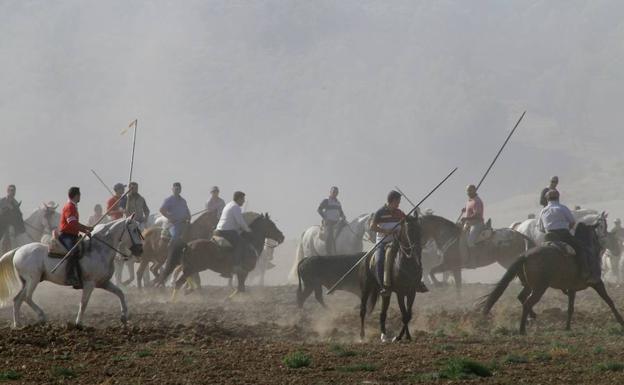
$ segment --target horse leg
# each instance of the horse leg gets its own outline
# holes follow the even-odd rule
[[[299,309],[303,308],[303,305],[305,301],[310,295],[314,290],[311,286],[306,284],[303,289],[304,290],[300,290],[298,287],[297,294],[297,302]]]
[[[532,310],[533,306],[538,302],[546,291],[548,286],[544,286],[542,287],[538,287],[534,289],[525,302],[524,301],[520,329],[520,334],[525,335],[526,333],[526,327],[527,319],[529,314]]]
[[[531,289],[525,286],[524,285],[522,290],[517,297],[521,304],[525,304],[524,303],[528,297],[531,292]],[[533,310],[531,309],[528,316],[532,319],[536,319],[538,317],[537,316]]]
[[[46,316],[42,309],[32,300],[32,298],[35,288],[38,286],[39,282],[33,279],[28,280],[25,286],[26,290],[24,300],[33,310],[37,314],[39,319],[38,323],[43,323],[47,322]]]
[[[125,325],[128,319],[128,310],[127,305],[123,291],[109,280],[105,285],[100,288],[114,294],[118,297],[120,302],[121,316],[120,321]]]
[[[362,289],[362,293],[360,307],[360,314],[361,324],[360,337],[363,342],[365,335],[365,320],[367,312],[367,306],[368,300],[371,294],[372,288],[371,281],[370,277],[367,277]]]
[[[137,275],[137,286],[140,291],[143,287],[143,283],[144,281],[146,285],[149,280],[149,276],[146,280],[144,275],[148,266],[148,262],[143,259],[140,260],[139,266],[136,273]]]
[[[90,281],[83,283],[82,295],[78,314],[75,322],[77,326],[81,325],[83,317],[91,295],[94,288],[94,283]]]
[[[400,341],[403,337],[405,333],[407,323],[409,322],[406,306],[405,301],[406,300],[405,295],[401,295],[397,294],[397,300],[398,304],[402,317],[402,321],[403,325],[399,334],[397,337],[395,337],[393,341]]]
[[[246,272],[241,273],[237,274],[237,284],[238,282],[237,288],[238,292],[244,292],[246,291],[245,282],[248,275],[248,273]]]
[[[386,342],[388,341],[387,336],[386,326],[387,312],[389,307],[390,301],[390,297],[388,296],[383,296],[382,299],[382,303],[380,317],[381,340],[382,342]]]
[[[454,277],[455,283],[456,292],[458,297],[461,297],[462,276],[461,269],[461,268],[452,271]]]
[[[616,308],[612,300],[608,294],[605,287],[604,283],[602,281],[597,284],[591,286],[607,304],[611,310],[618,323],[624,328],[624,321],[622,317]]]
[[[567,315],[566,330],[571,330],[571,324],[572,316],[574,312],[574,307],[576,292],[573,290],[568,290],[568,308]]]
[[[19,327],[21,323],[20,316],[20,309],[26,295],[26,281],[20,277],[20,280],[22,284],[22,287],[13,300],[13,328]]]
[[[324,303],[322,287],[320,284],[314,287],[314,294],[317,301],[321,304],[324,309],[327,309],[327,307],[325,303]]]
[[[405,336],[408,341],[411,341],[411,335],[409,329],[409,322],[410,322],[412,318],[412,314],[413,304],[415,299],[416,293],[415,291],[411,291],[407,296],[407,302],[408,320],[406,324],[405,325],[405,330],[406,334]]]
[[[114,258],[114,271],[115,281],[117,285],[122,284],[123,268],[123,261],[116,255]]]
[[[129,278],[125,281],[123,282],[123,286],[127,286],[131,284],[134,280],[135,278],[134,261],[131,259],[128,260],[123,262],[123,265],[125,265],[127,269],[129,274]]]
[[[441,264],[432,268],[429,273],[429,276],[434,286],[438,287],[442,286],[441,282],[439,281],[435,275],[435,274],[440,273],[444,273],[446,270],[442,264]]]

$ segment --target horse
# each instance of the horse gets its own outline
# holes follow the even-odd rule
[[[164,270],[158,278],[158,283],[162,284],[178,265],[182,265],[182,275],[175,281],[172,299],[175,299],[177,291],[185,282],[187,278],[195,274],[208,269],[227,276],[232,274],[232,249],[219,246],[215,240],[209,238],[195,240],[188,243],[178,242],[172,249],[166,263]],[[249,272],[253,270],[267,238],[273,240],[280,244],[284,241],[284,236],[267,214],[260,214],[246,211],[243,215],[251,230],[249,241],[253,253],[248,253],[243,257],[242,271],[236,274],[237,280],[237,288],[232,295],[245,291],[245,281]]]
[[[25,229],[25,240],[22,241],[18,240],[18,245],[23,245],[32,242],[37,242],[48,243],[52,236],[52,232],[58,227],[60,220],[60,214],[56,211],[54,206],[41,205],[43,206],[36,210],[24,221]]]
[[[354,254],[362,251],[363,247],[363,238],[367,233],[369,241],[375,238],[370,229],[370,223],[374,214],[362,214],[343,227],[337,234],[335,241],[335,255],[343,255]],[[328,255],[324,241],[320,238],[321,228],[317,225],[309,228],[302,233],[297,248],[295,260],[289,274],[289,281],[293,282],[297,282],[297,268],[302,259],[307,257],[317,255]]]
[[[619,262],[622,250],[616,234],[607,233],[605,248],[608,253],[603,254],[603,258],[608,258],[617,280],[619,281]],[[515,230],[523,234],[532,240],[538,245],[541,245],[544,241],[545,234],[539,230],[538,219],[532,218],[515,224]],[[603,215],[606,219],[607,214],[590,209],[571,210],[577,223],[582,223],[589,225],[596,223],[600,226],[605,226],[604,233],[607,226],[606,221],[599,220]]]
[[[0,247],[2,253],[3,253],[11,249],[12,237],[18,237],[26,232],[22,212],[18,209],[8,209],[0,213]],[[13,232],[9,231],[12,227]]]
[[[421,230],[418,218],[414,216],[407,216],[402,227],[398,239],[394,241],[392,248],[399,248],[392,269],[390,291],[396,293],[398,303],[402,316],[402,328],[398,336],[393,341],[400,341],[404,335],[407,340],[412,340],[408,325],[412,317],[412,307],[415,299],[416,289],[422,275],[421,254]],[[376,274],[376,270],[372,264],[375,260],[372,253],[359,267],[359,277],[361,292],[360,319],[361,323],[360,336],[363,341],[365,335],[364,326],[367,313],[367,305],[370,299],[371,304],[370,309],[372,311],[379,295],[380,288]],[[387,313],[391,297],[383,296],[380,318],[381,339],[383,343],[388,341],[386,326]]]
[[[436,286],[440,284],[434,274],[451,271],[454,278],[457,292],[460,293],[462,280],[461,269],[473,269],[490,265],[498,262],[503,268],[509,268],[519,254],[534,246],[533,241],[518,232],[508,228],[494,229],[490,238],[479,242],[469,250],[465,240],[466,236],[458,225],[445,218],[434,215],[425,215],[420,218],[423,241],[433,240],[436,246],[442,253],[441,262],[430,270],[429,276]],[[472,258],[468,258],[469,252]]]
[[[128,318],[128,310],[123,292],[110,281],[113,274],[113,260],[119,250],[129,250],[134,256],[139,256],[142,251],[142,238],[136,222],[133,215],[126,219],[120,219],[110,223],[96,226],[92,234],[90,240],[84,241],[84,254],[79,262],[83,280],[82,296],[78,313],[75,323],[81,325],[82,321],[89,299],[94,288],[101,288],[114,294],[119,298],[121,307],[121,322],[125,324]],[[40,243],[31,243],[12,250],[0,257],[0,301],[6,301],[17,284],[21,282],[21,288],[13,299],[13,327],[18,327],[20,323],[20,307],[24,301],[37,313],[40,322],[46,322],[46,316],[42,309],[34,303],[32,296],[38,284],[42,281],[49,281],[58,285],[67,286],[66,279],[66,261],[57,270],[52,271],[60,260],[49,256],[48,245]]]
[[[613,231],[609,231],[606,236],[606,250],[603,254],[602,258],[605,266],[608,264],[613,275],[617,283],[621,283],[621,278],[620,263],[621,259],[622,247],[621,241],[617,233]]]
[[[144,254],[138,259],[139,265],[137,272],[137,285],[139,289],[150,284],[144,274],[151,262],[150,270],[155,277],[158,277],[159,271],[166,261],[169,251],[167,243],[161,241],[162,226],[160,225],[148,228],[142,233],[145,240]],[[196,239],[201,239],[210,238],[219,220],[215,212],[204,212],[194,221],[188,227],[182,236],[183,242],[189,242]]]
[[[515,261],[495,287],[493,291],[484,298],[481,304],[483,313],[487,315],[513,279],[517,276],[521,281],[523,288],[518,297],[523,307],[519,332],[526,335],[526,326],[528,315],[534,317],[533,306],[538,302],[549,287],[562,290],[568,297],[568,305],[566,329],[570,331],[576,293],[590,287],[596,291],[609,307],[618,323],[624,328],[624,321],[607,292],[603,281],[590,285],[580,278],[577,263],[558,246],[550,245],[541,245],[533,248],[524,253]],[[604,250],[606,239],[606,232],[602,232],[600,222],[590,226],[580,223],[576,227],[575,237],[588,248],[590,257],[598,259]]]

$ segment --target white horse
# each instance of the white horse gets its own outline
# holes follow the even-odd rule
[[[509,227],[523,234],[532,240],[538,245],[542,244],[544,240],[545,234],[540,231],[538,227],[538,217],[533,219],[527,219],[519,223],[514,223]],[[596,223],[601,214],[595,210],[583,209],[581,210],[573,210],[572,213],[575,219],[576,223],[583,223],[588,225],[592,225]]]
[[[23,245],[32,242],[37,242],[48,243],[52,235],[52,231],[58,227],[60,220],[60,215],[56,210],[56,205],[52,202],[44,204],[38,209],[33,212],[25,221],[25,228],[26,232],[25,236],[25,240],[18,240],[18,245]]]
[[[372,234],[369,228],[371,220],[374,214],[362,214],[342,228],[335,241],[335,255],[345,255],[354,254],[362,251],[363,247],[363,237],[368,234],[368,239],[372,240]],[[297,282],[297,268],[301,260],[310,256],[323,255],[327,255],[326,242],[320,239],[320,225],[309,227],[301,236],[297,248],[296,257],[289,275],[289,281],[293,282]]]
[[[83,286],[81,302],[75,324],[80,325],[90,297],[94,288],[101,288],[114,294],[119,298],[121,307],[121,320],[124,324],[128,318],[128,312],[124,294],[121,290],[110,281],[113,274],[113,260],[118,250],[129,251],[135,255],[140,255],[142,251],[142,239],[133,215],[128,218],[97,226],[92,233],[91,240],[86,241],[85,253],[79,262],[82,273]],[[20,324],[20,307],[24,301],[37,313],[40,322],[46,322],[46,317],[42,309],[32,301],[33,293],[39,282],[46,280],[66,287],[66,262],[53,273],[52,269],[60,262],[60,259],[48,257],[48,246],[41,243],[30,243],[8,252],[0,258],[0,300],[4,304],[21,281],[21,288],[13,300],[13,326],[17,328]]]

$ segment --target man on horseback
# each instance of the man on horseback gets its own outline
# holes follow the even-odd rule
[[[138,189],[138,182],[130,182],[128,187],[129,191],[126,199],[125,210],[125,215],[128,216],[135,214],[134,219],[138,222],[140,230],[142,230],[145,228],[145,224],[149,216],[150,212],[149,208],[146,203],[144,198],[139,194]]]
[[[582,279],[587,281],[588,284],[594,284],[598,282],[595,277],[591,277],[588,263],[585,255],[584,248],[570,232],[574,227],[576,223],[572,212],[564,205],[559,203],[560,193],[556,190],[551,190],[546,193],[546,198],[548,202],[547,206],[542,209],[538,222],[538,227],[540,231],[546,233],[544,240],[548,242],[563,242],[569,245],[574,249],[576,262],[579,268]]]
[[[385,276],[386,265],[391,268],[391,264],[386,264],[386,254],[388,249],[388,257],[393,259],[399,249],[389,247],[395,239],[396,235],[400,233],[401,225],[397,225],[402,222],[405,217],[405,213],[399,209],[401,199],[401,195],[398,191],[391,190],[387,197],[387,203],[375,213],[371,226],[371,230],[376,232],[376,242],[379,243],[376,252],[376,268],[378,283],[381,288],[380,295],[388,297],[391,293],[389,289],[390,284],[389,279],[389,275]]]
[[[339,223],[347,220],[342,209],[340,201],[337,198],[339,191],[337,186],[331,186],[329,197],[323,200],[318,207],[317,211],[322,218],[322,225],[325,229],[326,239],[326,251],[327,255],[334,255],[336,250],[335,243],[335,232]]]
[[[75,246],[79,239],[79,232],[89,235],[93,228],[80,223],[77,205],[80,201],[81,194],[78,187],[71,187],[68,192],[68,201],[64,206],[62,210],[59,226],[60,234],[58,239],[65,247],[69,251]],[[79,255],[78,250],[74,250],[67,258],[66,269],[66,276],[67,284],[71,285],[76,289],[82,288],[82,284],[78,265]]]
[[[173,195],[165,199],[160,209],[160,213],[168,220],[168,228],[167,230],[171,236],[170,243],[181,238],[185,230],[190,222],[191,216],[186,200],[181,195],[181,184],[178,182],[174,182],[172,188]]]
[[[119,219],[123,217],[126,200],[126,196],[121,200],[119,199],[123,196],[126,185],[118,183],[113,186],[114,195],[108,199],[107,204],[108,215],[111,221]]]
[[[546,195],[549,191],[553,190],[557,190],[557,186],[559,181],[558,176],[553,176],[550,181],[550,182],[549,186],[543,189],[540,194],[540,205],[544,207],[548,206],[548,201]]]
[[[219,197],[220,190],[217,186],[213,186],[210,191],[211,197],[206,203],[205,208],[207,213],[214,213],[217,218],[220,218],[225,206],[224,200]]]
[[[242,233],[250,233],[251,231],[242,214],[242,207],[245,201],[245,194],[240,191],[236,191],[233,196],[233,201],[229,202],[225,207],[216,228],[216,233],[227,240],[234,248],[233,255],[233,265],[232,272],[236,274],[242,272],[242,267],[243,257],[247,247],[247,243]]]
[[[480,197],[478,196],[476,186],[470,184],[467,188],[468,201],[462,210],[463,214],[461,219],[464,230],[467,234],[467,243],[469,247],[474,247],[477,240],[484,227],[484,206]]]
[[[16,186],[12,184],[7,187],[7,195],[0,199],[0,215],[6,214],[9,212],[14,210],[19,212],[21,204],[15,199],[16,191]],[[4,234],[0,234],[0,236],[2,239],[2,251],[6,251],[11,249],[11,236],[8,231]]]

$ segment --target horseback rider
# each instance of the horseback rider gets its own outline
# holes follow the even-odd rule
[[[114,195],[109,198],[107,202],[107,207],[108,215],[111,221],[113,221],[122,218],[124,214],[124,210],[126,202],[126,197],[120,200],[124,193],[126,185],[120,183],[116,183],[113,188]]]
[[[181,238],[189,223],[190,223],[191,215],[186,200],[181,195],[182,188],[180,182],[174,182],[172,188],[172,195],[165,199],[160,209],[160,213],[168,220],[168,228],[164,231],[168,231],[171,237],[170,243]]]
[[[220,218],[222,213],[225,206],[224,200],[219,197],[220,190],[219,190],[218,186],[213,186],[210,191],[211,197],[206,203],[205,206],[206,212],[215,214],[216,218]]]
[[[64,206],[61,214],[59,226],[60,234],[58,239],[65,247],[69,251],[75,246],[79,239],[79,233],[85,233],[89,236],[94,227],[84,225],[79,222],[79,215],[77,205],[80,201],[81,195],[79,187],[70,187],[68,194],[68,201]],[[66,280],[67,284],[71,285],[76,289],[82,288],[82,284],[79,270],[79,255],[78,250],[73,250],[67,259],[66,268]]]
[[[343,212],[341,204],[337,198],[339,191],[338,187],[332,186],[330,189],[329,197],[323,200],[318,207],[317,211],[322,218],[322,224],[325,228],[326,240],[326,251],[327,255],[332,255],[336,252],[335,241],[335,232],[337,229],[337,225],[342,221],[346,221],[346,217]]]
[[[375,257],[377,277],[380,288],[380,295],[388,297],[391,293],[389,289],[390,283],[384,274],[385,268],[386,253],[388,248],[401,231],[401,224],[405,217],[405,214],[399,207],[401,200],[401,195],[398,191],[391,190],[387,197],[387,203],[375,213],[371,225],[371,230],[376,232],[376,241],[378,244]],[[389,257],[396,254],[399,249],[391,248]]]
[[[150,213],[150,210],[145,201],[144,197],[141,196],[138,191],[139,186],[137,182],[130,182],[128,189],[129,191],[126,199],[125,210],[125,215],[129,216],[135,213],[134,220],[138,222],[140,230],[143,230]]]
[[[470,248],[474,246],[480,234],[484,227],[484,206],[480,197],[478,196],[476,186],[470,184],[467,189],[468,200],[465,207],[461,210],[463,214],[461,220],[464,229],[467,233],[467,243]]]
[[[245,239],[246,234],[252,233],[251,230],[247,224],[242,214],[242,207],[245,201],[245,193],[237,190],[233,195],[233,201],[229,202],[224,208],[216,228],[216,234],[224,238],[234,247],[233,254],[233,263],[232,272],[236,274],[242,272],[242,267],[243,257],[247,247],[247,243]]]
[[[539,201],[541,206],[545,207],[548,205],[548,201],[546,195],[550,190],[557,190],[557,186],[559,182],[559,180],[558,176],[553,176],[550,181],[550,182],[549,186],[543,189],[540,194],[540,201]]]
[[[624,241],[624,229],[622,226],[622,224],[621,219],[617,218],[614,222],[614,226],[612,230],[612,234],[613,233],[621,240],[619,241]]]
[[[574,217],[569,208],[559,202],[560,195],[557,190],[551,190],[545,194],[548,201],[547,206],[543,208],[540,214],[538,222],[538,227],[540,231],[546,233],[544,240],[552,242],[563,242],[573,247],[575,251],[575,259],[580,271],[581,278],[589,284],[593,284],[598,282],[595,277],[591,277],[588,262],[585,256],[584,248],[570,232],[574,227],[576,223]]]
[[[7,186],[7,195],[0,199],[0,215],[5,214],[10,211],[15,210],[20,211],[20,205],[22,204],[15,199],[16,191],[16,186],[12,184]],[[0,234],[0,237],[2,237],[2,251],[5,251],[11,249],[11,237],[8,232],[4,234]]]

